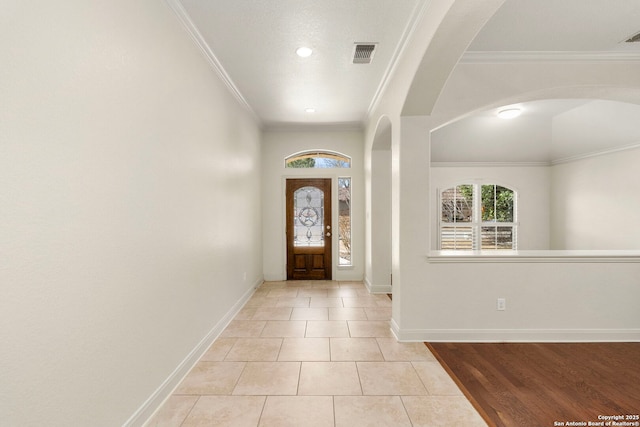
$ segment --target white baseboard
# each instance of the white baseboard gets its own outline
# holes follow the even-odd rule
[[[251,287],[247,291],[241,298],[195,347],[158,388],[138,409],[122,426],[126,427],[143,426],[171,395],[175,389],[231,321],[243,307],[263,281],[261,278]]]
[[[640,342],[640,329],[512,329],[508,330],[490,329],[479,330],[463,329],[440,330],[434,329],[400,329],[392,318],[391,325],[392,331],[398,340],[402,342]]]
[[[375,285],[371,283],[368,277],[364,277],[364,283],[369,293],[373,294],[377,294],[386,293],[384,294],[392,293],[392,289],[391,285]]]
[[[397,339],[395,340],[401,341],[400,338],[399,327],[394,319],[392,318],[390,321],[391,331],[394,336]]]

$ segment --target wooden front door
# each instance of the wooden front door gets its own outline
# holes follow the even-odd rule
[[[331,280],[332,276],[331,238],[333,233],[331,226],[331,179],[287,179],[286,186],[287,280]]]

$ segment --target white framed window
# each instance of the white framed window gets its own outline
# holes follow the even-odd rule
[[[439,250],[464,250],[517,249],[517,192],[510,188],[494,184],[461,184],[454,187],[445,189],[439,192],[439,204],[440,208],[439,225]]]

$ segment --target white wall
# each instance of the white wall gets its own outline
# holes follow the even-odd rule
[[[155,392],[187,358],[203,339],[210,339],[223,327],[228,315],[262,278],[260,163],[259,130],[252,117],[237,102],[200,53],[165,2],[116,0],[92,2],[69,0],[57,2],[33,0],[3,3],[0,23],[0,277],[2,296],[0,300],[0,423],[9,426],[116,426],[133,416],[138,424],[171,387]],[[142,409],[144,402],[154,395],[157,399]]]
[[[390,149],[371,150],[371,207],[368,214],[371,225],[371,234],[370,238],[371,250],[370,270],[367,274],[366,282],[371,292],[391,292],[392,256],[391,252],[392,240],[391,230],[392,222],[391,213],[392,209],[391,194],[391,150]]]
[[[640,105],[631,103],[602,100],[592,100],[587,103],[554,116],[551,125],[552,149],[551,157],[555,162],[575,159],[576,153],[583,154],[601,153],[640,143],[640,127],[638,123],[640,116]]]
[[[565,62],[461,63],[447,70],[445,85],[428,73],[430,63],[435,67],[443,67],[450,63],[451,56],[460,55],[473,37],[468,28],[477,24],[475,11],[470,6],[492,13],[500,2],[442,1],[435,0],[429,3],[436,13],[425,14],[375,109],[371,114],[365,133],[367,151],[371,151],[379,118],[388,116],[392,123],[392,253],[393,285],[392,328],[401,340],[620,340],[640,340],[640,318],[635,302],[640,299],[640,264],[637,257],[586,262],[551,257],[541,261],[523,260],[508,262],[472,260],[461,263],[429,255],[433,200],[429,196],[430,132],[448,122],[474,111],[513,103],[546,98],[590,98],[613,99],[630,98],[639,93],[640,75],[638,62]],[[507,312],[496,312],[495,303],[498,297],[507,297]],[[407,92],[416,71],[427,70],[413,81],[414,91]],[[425,53],[423,63],[417,69],[415,56]]]
[[[640,147],[576,160],[551,166],[494,167],[432,166],[430,179],[431,187],[431,249],[437,248],[438,207],[437,202],[438,191],[460,183],[496,183],[508,186],[518,191],[518,249],[523,250],[627,250],[640,249],[640,227],[632,220],[640,209],[640,181],[635,178],[635,167],[640,161]]]
[[[352,176],[352,267],[338,267],[338,239],[333,239],[333,280],[362,280],[364,272],[364,207],[363,136],[360,130],[327,130],[316,129],[308,131],[285,130],[285,131],[270,130],[263,133],[262,181],[263,205],[263,232],[264,276],[266,280],[286,280],[285,196],[284,198],[286,178],[305,177],[333,178],[333,198],[337,202],[337,177]],[[352,158],[352,167],[348,169],[300,169],[284,167],[284,159],[291,154],[303,151],[316,149],[340,152]],[[338,213],[338,203],[333,203],[333,228],[337,229]]]
[[[637,262],[607,263],[557,259],[545,262],[529,260],[514,262],[461,262],[441,263],[437,260],[423,261],[421,278],[411,290],[410,297],[404,296],[402,329],[396,330],[401,340],[412,341],[613,341],[638,341],[640,337],[640,323],[637,310],[639,269]],[[506,298],[506,311],[496,311],[497,298]]]
[[[439,215],[438,192],[456,185],[466,183],[491,183],[509,187],[517,192],[518,250],[550,250],[550,168],[545,166],[515,166],[485,167],[480,166],[468,167],[461,166],[449,167],[431,167],[430,185],[431,213],[431,248],[436,250],[438,242],[438,221]]]
[[[557,249],[640,249],[640,225],[637,221],[640,210],[640,181],[637,168],[640,163],[640,147],[611,153],[555,165],[551,168],[552,186],[552,248]]]
[[[398,273],[394,270],[394,297],[392,328],[400,341],[595,341],[640,339],[640,320],[634,303],[640,296],[640,265],[636,259],[621,258],[599,259],[555,256],[544,250],[543,257],[530,256],[517,259],[473,259],[460,260],[429,251],[428,226],[414,219],[423,217],[422,212],[430,212],[428,224],[433,225],[437,218],[433,214],[435,200],[427,195],[420,197],[421,183],[432,181],[435,176],[442,179],[437,170],[434,174],[418,166],[416,159],[428,159],[428,118],[402,118],[402,141],[399,155],[400,184],[399,188],[398,229],[399,240]],[[507,298],[507,311],[496,311],[496,298]],[[533,175],[544,174],[542,170],[523,168]],[[489,171],[482,171],[484,176],[489,176]]]

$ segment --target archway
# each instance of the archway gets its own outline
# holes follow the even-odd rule
[[[392,124],[388,117],[383,116],[378,124],[372,146],[371,157],[371,194],[370,217],[368,222],[370,239],[369,262],[370,269],[367,279],[367,285],[371,292],[391,292],[392,251],[391,212],[391,154]]]
[[[561,86],[526,92],[503,98],[489,99],[483,108],[463,113],[432,130],[431,143],[432,199],[436,189],[449,176],[459,174],[484,178],[499,177],[526,185],[528,196],[522,202],[523,221],[522,233],[519,237],[519,250],[610,250],[637,249],[638,228],[631,224],[622,234],[616,221],[601,221],[616,212],[617,217],[631,217],[638,207],[628,195],[637,193],[636,181],[629,175],[630,163],[640,155],[638,142],[640,135],[636,124],[640,117],[640,92],[639,88],[602,85],[583,85],[579,86]],[[522,116],[505,122],[496,115],[504,106],[521,108]],[[436,236],[432,231],[431,248],[437,248]],[[436,223],[432,220],[431,229],[436,230]]]

